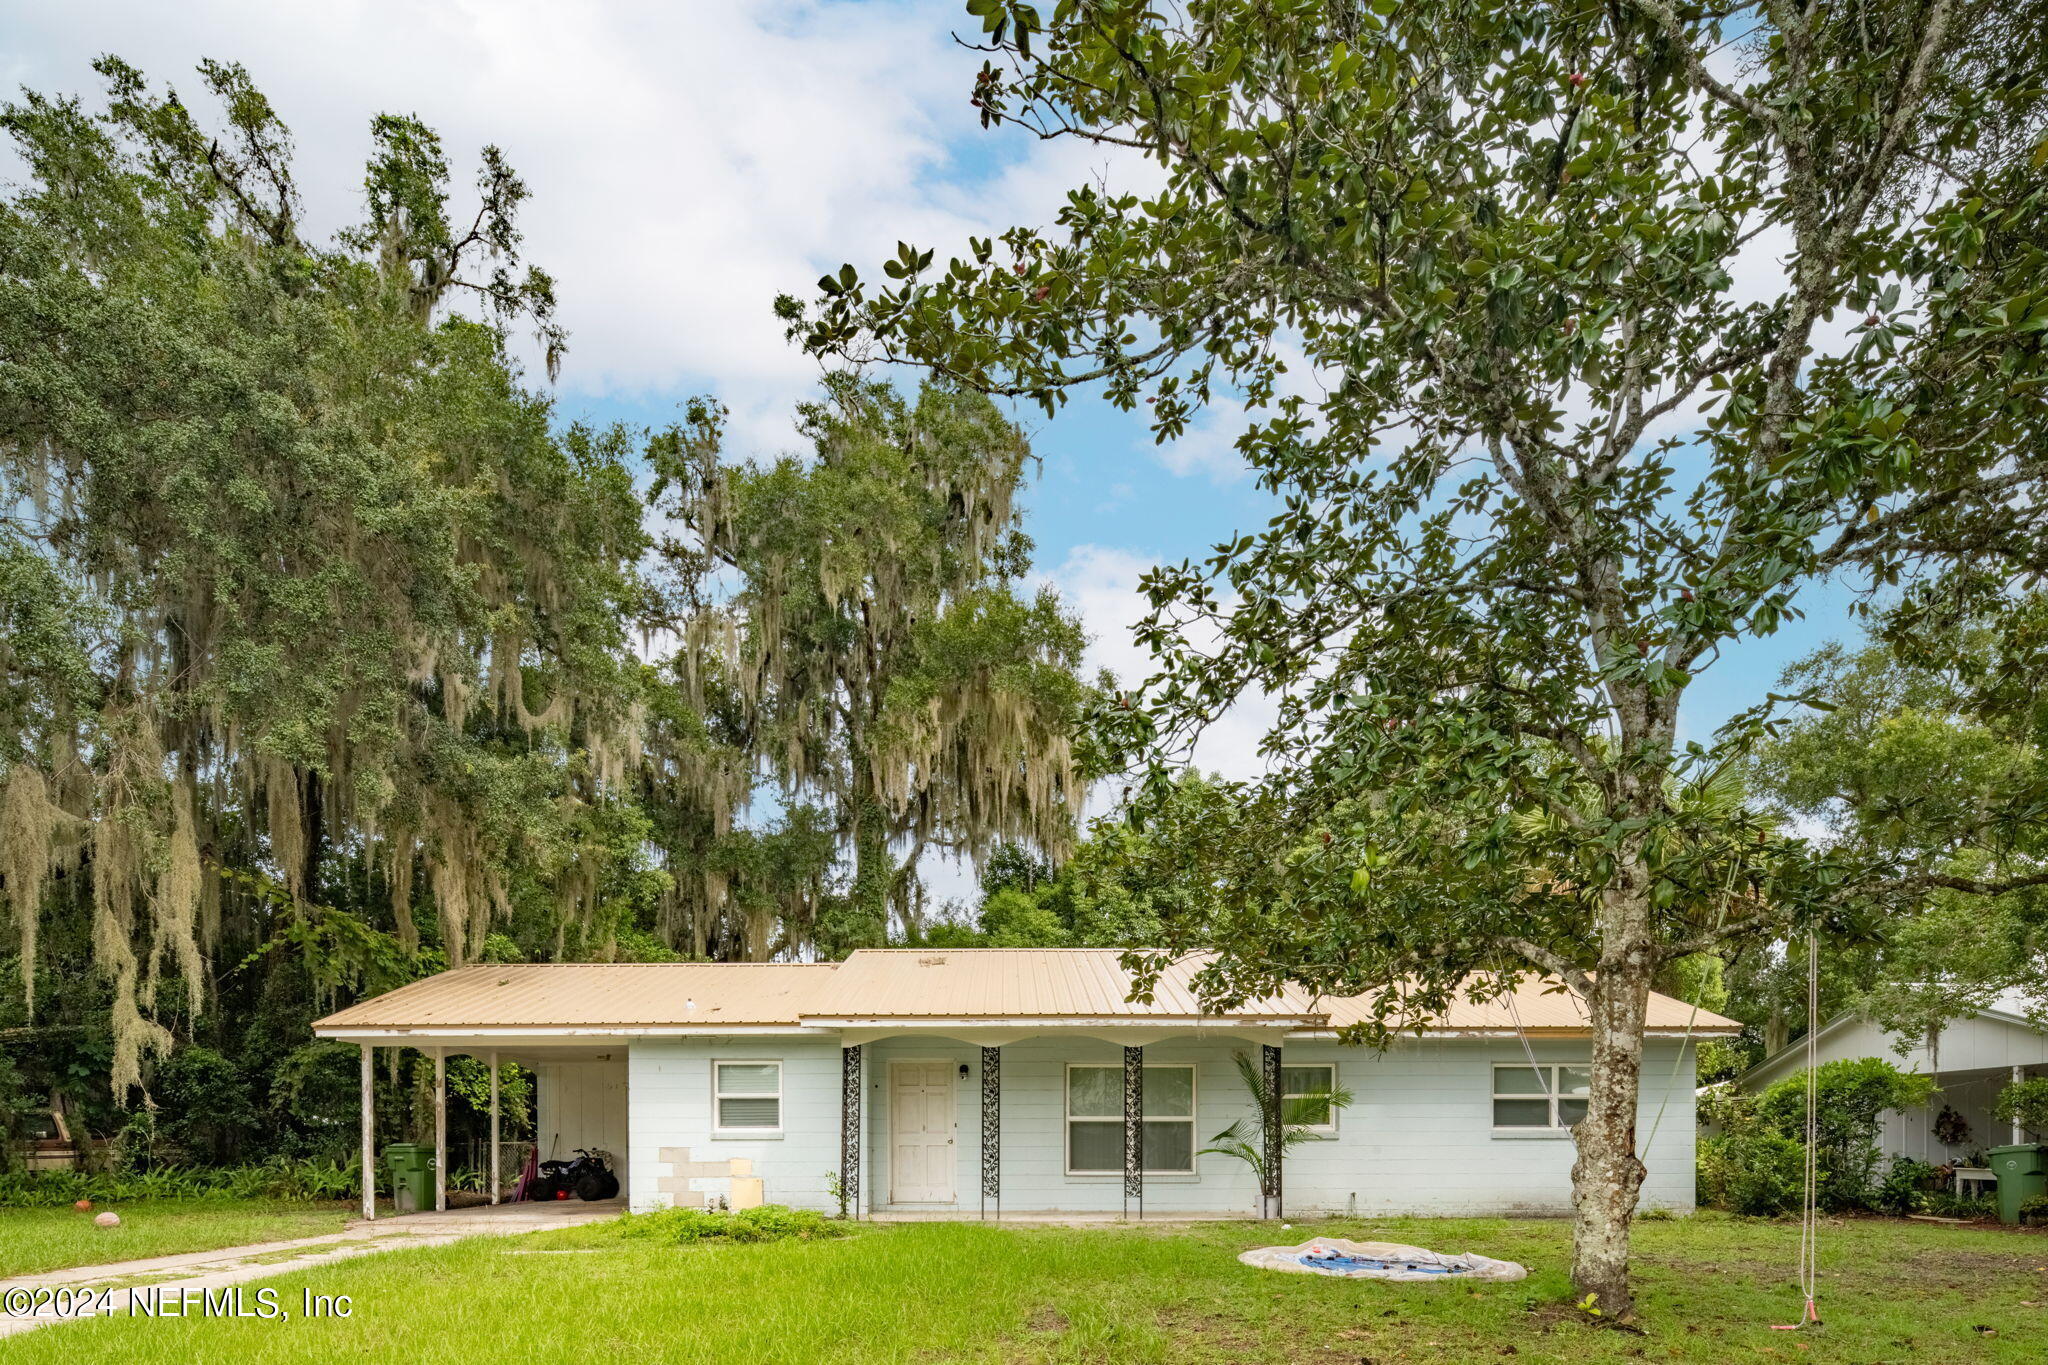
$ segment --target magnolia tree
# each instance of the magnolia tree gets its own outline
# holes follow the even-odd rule
[[[972,93],[982,123],[1113,146],[1161,168],[1152,197],[1075,189],[1050,228],[1017,227],[942,265],[908,244],[873,282],[848,265],[784,315],[811,349],[857,361],[902,360],[1053,409],[1079,386],[1149,411],[1164,442],[1220,401],[1255,410],[1238,450],[1282,507],[1270,523],[1148,581],[1158,675],[1108,718],[1151,749],[1159,792],[1182,740],[1248,690],[1280,696],[1270,778],[1152,840],[1200,893],[1167,921],[1169,945],[1219,949],[1205,988],[1225,1000],[1295,979],[1331,991],[1380,990],[1379,1036],[1441,1007],[1479,973],[1552,973],[1585,997],[1592,1023],[1592,1091],[1576,1136],[1574,1280],[1606,1317],[1629,1317],[1628,1232],[1644,1173],[1636,1133],[1647,995],[1667,964],[1741,937],[1842,926],[1877,883],[1908,894],[1945,875],[1898,862],[1831,863],[1716,794],[1717,781],[1798,697],[1766,697],[1718,730],[1681,724],[1690,686],[1733,645],[1798,620],[1803,587],[1834,574],[1870,587],[1933,579],[1953,560],[1973,563],[1955,590],[1988,593],[2041,560],[2041,313],[2039,82],[2005,67],[2039,51],[2038,24],[1968,14],[1957,3],[1766,5],[1731,15],[1653,0],[1538,7],[1485,3],[1158,3],[1070,0],[1050,9],[972,0],[988,59]]]

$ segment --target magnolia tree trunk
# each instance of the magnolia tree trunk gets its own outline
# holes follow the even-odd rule
[[[1609,937],[1588,1000],[1593,1040],[1590,1096],[1586,1115],[1575,1128],[1573,1281],[1580,1294],[1594,1296],[1592,1307],[1608,1319],[1626,1319],[1633,1314],[1629,1267],[1631,1225],[1645,1171],[1636,1148],[1644,1024],[1654,965],[1653,946],[1644,932]],[[1617,919],[1632,926],[1647,918],[1618,906]]]

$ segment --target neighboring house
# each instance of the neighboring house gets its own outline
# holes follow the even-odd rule
[[[1952,1021],[1917,1045],[1901,1049],[1898,1036],[1852,1010],[1830,1018],[1816,1033],[1817,1061],[1874,1057],[1934,1079],[1939,1091],[1927,1107],[1885,1114],[1879,1144],[1886,1156],[1907,1155],[1938,1164],[1963,1162],[1993,1146],[2024,1141],[2026,1136],[1994,1118],[1992,1108],[2001,1089],[2028,1074],[2048,1074],[2048,1036],[2029,1018],[2023,993],[2012,990],[1972,1016]],[[1740,1089],[1758,1092],[1799,1072],[1806,1063],[1806,1039],[1801,1037],[1756,1065],[1733,1082]],[[1968,1127],[1962,1141],[1944,1143],[1936,1134],[1943,1109],[1952,1109]]]
[[[834,1211],[840,1187],[857,1215],[968,1216],[1032,1213],[1246,1215],[1259,1208],[1258,1183],[1244,1162],[1200,1150],[1253,1107],[1232,1058],[1242,1051],[1280,1078],[1298,1113],[1323,1117],[1321,1140],[1294,1147],[1283,1166],[1284,1209],[1372,1214],[1558,1214],[1570,1210],[1571,1125],[1583,1111],[1590,1042],[1582,1001],[1532,980],[1501,1001],[1459,1004],[1425,1030],[1380,1052],[1338,1043],[1335,1031],[1363,1017],[1362,1002],[1289,993],[1218,1015],[1203,1012],[1189,983],[1198,961],[1170,968],[1148,1003],[1135,1003],[1115,949],[862,950],[838,964],[584,964],[463,967],[404,987],[318,1021],[317,1035],[364,1045],[366,1084],[374,1046],[526,1062],[537,1070],[541,1157],[597,1146],[613,1152],[632,1208],[768,1201]],[[1694,1195],[1693,1039],[1735,1033],[1733,1022],[1656,995],[1650,1001],[1638,1130],[1646,1144],[1645,1206],[1689,1211]],[[1312,1097],[1335,1086],[1351,1091],[1351,1106],[1331,1113]]]

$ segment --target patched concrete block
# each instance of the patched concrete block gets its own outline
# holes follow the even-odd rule
[[[733,1209],[755,1207],[764,1202],[763,1181],[752,1175],[752,1161],[746,1157],[697,1161],[691,1148],[663,1147],[658,1149],[659,1160],[670,1169],[656,1180],[656,1191],[670,1195],[672,1206],[706,1208],[721,1203]]]

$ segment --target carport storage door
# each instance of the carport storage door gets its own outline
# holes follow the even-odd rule
[[[543,1062],[536,1065],[538,1137],[541,1160],[571,1159],[575,1148],[600,1149],[609,1152],[614,1173],[619,1176],[624,1194],[628,1171],[629,1092],[627,1062],[606,1056],[604,1060]],[[517,1174],[508,1155],[504,1174],[508,1180]]]
[[[896,1061],[890,1066],[891,1161],[891,1203],[952,1203],[955,1199],[953,1063]]]

